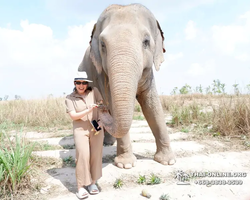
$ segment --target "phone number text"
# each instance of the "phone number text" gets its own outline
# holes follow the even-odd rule
[[[243,181],[241,180],[195,180],[194,183],[198,185],[242,185],[243,183]]]

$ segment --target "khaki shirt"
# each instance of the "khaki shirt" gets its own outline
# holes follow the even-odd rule
[[[87,91],[87,94],[84,99],[83,96],[77,93],[78,92],[73,92],[69,95],[67,95],[65,101],[66,107],[66,111],[67,113],[73,110],[77,111],[75,112],[80,112],[85,110],[88,109],[88,105],[93,104],[95,104],[103,99],[99,91],[95,86],[93,89],[92,87],[92,91]],[[73,123],[73,129],[79,128],[84,126],[88,125],[92,126],[90,122],[93,120],[98,120],[99,116],[98,113],[98,109],[92,109],[94,110],[85,116],[78,120],[74,120]]]

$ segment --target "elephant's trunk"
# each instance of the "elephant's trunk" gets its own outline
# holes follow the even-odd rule
[[[112,112],[111,110],[112,118],[109,114],[109,116],[101,114],[100,118],[106,130],[113,136],[117,138],[121,138],[128,133],[131,126],[132,121],[133,117],[134,109],[135,98],[137,89],[139,75],[140,75],[137,59],[135,55],[131,50],[125,51],[123,47],[123,50],[116,49],[113,51],[115,55],[112,56],[112,52],[109,57],[108,64],[109,62],[108,70],[110,89],[111,90]],[[129,49],[134,49],[130,47]]]

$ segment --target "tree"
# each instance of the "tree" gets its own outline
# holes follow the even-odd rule
[[[224,95],[225,93],[225,84],[221,84],[220,87],[221,85],[221,90]]]
[[[21,98],[21,96],[17,95],[15,95],[15,100],[20,100]]]
[[[186,86],[184,86],[179,90],[180,94],[186,94],[190,93],[191,89],[191,86],[190,86],[186,84],[184,85]]]
[[[6,102],[9,96],[7,95],[6,96],[5,94],[4,99]]]
[[[223,84],[217,79],[218,80],[213,80],[213,84],[212,84],[213,86],[212,91],[215,93],[213,94],[218,94],[225,93],[225,84]]]
[[[176,87],[172,90],[171,95],[176,95],[177,93],[178,87]]]
[[[250,93],[250,85],[249,83],[246,87],[248,91],[246,92]]]
[[[206,89],[206,94],[212,94],[211,90],[211,86],[208,86]]]
[[[239,91],[238,84],[233,84],[234,90],[235,95],[239,95]]]
[[[198,86],[197,85],[194,91],[194,92],[199,93],[203,94],[201,93],[203,93],[203,89],[201,85]]]

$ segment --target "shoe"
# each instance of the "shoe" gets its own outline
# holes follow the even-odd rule
[[[99,191],[98,187],[94,184],[90,185],[89,184],[88,189],[89,193],[93,195],[94,194],[98,194],[99,192]]]
[[[76,195],[79,199],[83,199],[88,197],[89,195],[86,189],[84,188],[80,188],[76,194]]]

